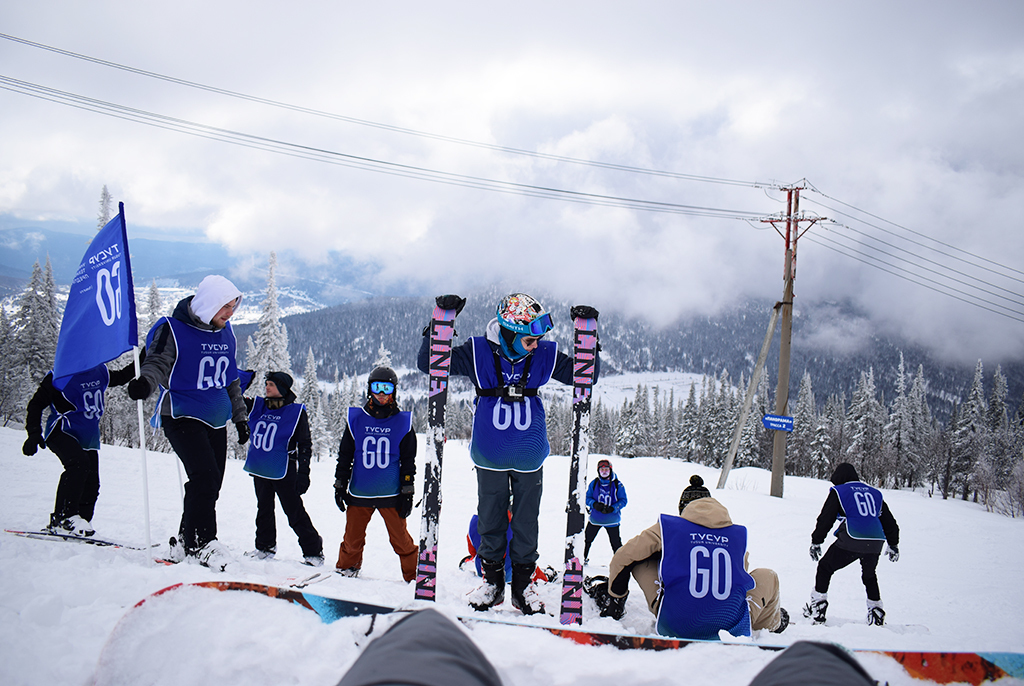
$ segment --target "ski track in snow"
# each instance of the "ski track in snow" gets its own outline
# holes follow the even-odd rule
[[[369,617],[322,624],[313,612],[253,594],[197,590],[148,601],[139,611],[125,615],[141,599],[172,584],[217,579],[279,584],[314,571],[303,565],[295,536],[278,510],[278,557],[268,562],[241,557],[253,547],[255,495],[241,462],[229,460],[218,508],[219,538],[239,558],[221,575],[194,564],[157,565],[146,552],[26,539],[4,533],[0,544],[0,683],[8,686],[66,684],[336,684],[365,644],[390,624],[379,620],[368,637]],[[825,481],[786,477],[784,499],[769,497],[770,474],[760,469],[734,469],[724,490],[712,492],[749,531],[751,567],[768,566],[780,573],[782,601],[795,623],[781,635],[764,633],[752,640],[772,645],[806,639],[834,641],[851,648],[945,651],[1022,651],[1024,640],[1019,614],[1024,598],[1019,576],[1024,564],[1024,521],[989,513],[974,503],[933,499],[922,492],[884,491],[901,529],[900,562],[879,561],[879,578],[890,628],[864,625],[865,599],[857,564],[835,574],[830,592],[829,624],[814,627],[799,612],[811,590],[815,566],[808,557],[809,535],[830,485]],[[777,654],[741,646],[709,645],[656,653],[577,645],[544,632],[505,626],[477,625],[467,630],[510,686],[542,683],[585,686],[681,683],[744,686]],[[462,599],[479,581],[457,565],[466,554],[467,524],[475,509],[476,482],[465,441],[449,441],[444,455],[437,608],[451,615],[469,610]],[[7,490],[0,504],[0,522],[6,528],[39,529],[47,522],[61,466],[51,451],[22,456],[23,432],[4,427],[0,431],[0,466]],[[718,470],[659,458],[610,458],[630,497],[621,523],[624,540],[653,524],[662,511],[673,512],[690,474],[699,473],[710,487],[718,481]],[[99,535],[136,544],[145,543],[140,453],[104,445],[100,455],[101,491],[93,523]],[[387,605],[414,606],[412,585],[403,583],[381,519],[371,520],[361,578],[336,576],[307,588],[308,592]],[[181,517],[178,464],[173,454],[147,453],[151,536],[164,550]],[[561,570],[569,458],[553,455],[546,463],[541,519],[540,563]],[[329,572],[342,536],[345,519],[333,502],[334,459],[329,458],[312,465],[312,486],[304,501],[324,540]],[[591,599],[585,598],[585,628],[608,632],[652,633],[655,623],[634,583],[622,622],[598,617]],[[894,686],[917,684],[893,660],[876,654],[858,654],[871,675]],[[604,573],[611,553],[606,536],[599,535],[592,548],[588,573]],[[549,611],[557,611],[561,581],[540,587]],[[408,521],[414,538],[419,532],[418,507]],[[531,617],[522,622],[556,624],[555,617]],[[599,456],[591,455],[588,482]]]

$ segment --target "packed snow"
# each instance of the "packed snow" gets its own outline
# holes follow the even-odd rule
[[[107,684],[335,685],[366,643],[386,629],[389,619],[351,618],[324,625],[312,611],[257,594],[193,589],[158,596],[132,611],[137,602],[170,585],[208,580],[237,580],[279,585],[315,571],[302,565],[297,542],[279,510],[277,559],[261,562],[242,557],[254,544],[255,495],[241,462],[229,460],[218,508],[219,538],[239,558],[220,574],[191,562],[168,566],[156,563],[149,552],[28,539],[4,533],[0,540],[0,681],[4,685]],[[774,568],[781,578],[782,603],[795,621],[781,636],[764,632],[745,641],[764,644],[788,644],[800,639],[834,641],[849,648],[942,651],[1023,651],[1024,641],[1020,612],[1024,604],[1024,521],[990,513],[972,502],[933,498],[923,491],[884,491],[901,529],[900,560],[879,562],[879,575],[888,625],[866,626],[864,593],[857,564],[836,574],[831,588],[828,624],[815,627],[799,613],[812,588],[815,565],[808,557],[809,535],[829,487],[827,481],[787,477],[784,499],[769,496],[770,473],[756,469],[734,469],[724,490],[715,490],[718,470],[661,458],[610,458],[630,497],[621,522],[624,540],[655,522],[660,512],[672,512],[691,474],[700,474],[737,523],[748,526],[751,565]],[[509,685],[577,685],[670,684],[745,686],[778,653],[745,646],[707,644],[656,653],[577,645],[542,631],[512,626],[470,625],[464,628]],[[466,530],[476,502],[475,480],[465,441],[449,441],[444,454],[437,608],[450,616],[470,612],[463,598],[479,581],[458,563],[467,553]],[[61,466],[51,451],[22,456],[23,432],[0,427],[0,466],[7,485],[0,512],[4,528],[39,529],[47,523]],[[141,456],[138,450],[104,446],[100,458],[102,486],[93,523],[99,536],[143,545],[147,538]],[[405,584],[379,516],[371,522],[361,579],[334,575],[306,589],[314,594],[415,608],[412,584]],[[157,553],[165,551],[180,517],[181,476],[174,455],[148,452],[145,462],[148,474],[149,532]],[[569,458],[553,455],[546,463],[539,564],[561,568]],[[345,521],[333,502],[333,459],[312,464],[312,486],[304,501],[325,542],[327,572],[331,571]],[[585,629],[622,633],[653,634],[654,622],[635,583],[622,622],[599,617],[591,600],[585,597]],[[858,659],[874,677],[893,686],[916,684],[893,659],[874,653],[858,653]],[[612,551],[602,533],[594,544],[588,573],[603,573]],[[518,622],[558,626],[556,617],[522,617],[507,604],[495,612]],[[560,582],[539,588],[550,612],[557,612]],[[419,539],[419,507],[408,520],[413,537]],[[599,456],[590,456],[590,475]]]

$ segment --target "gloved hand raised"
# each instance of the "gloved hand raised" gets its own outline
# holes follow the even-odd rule
[[[454,309],[457,315],[462,311],[466,303],[466,298],[452,294],[437,296],[435,299],[437,306],[443,309]]]
[[[239,421],[235,423],[238,435],[238,444],[242,445],[246,444],[250,437],[250,429],[247,421]]]
[[[128,396],[133,400],[145,400],[150,394],[152,389],[148,380],[144,377],[139,377],[128,382],[127,387]]]
[[[599,314],[597,309],[588,305],[575,305],[570,308],[570,316],[574,319],[578,317],[583,318],[588,318],[597,319]]]
[[[40,433],[31,433],[23,445],[23,454],[27,456],[32,456],[36,454],[38,448],[46,448],[45,441]]]
[[[809,552],[811,559],[816,562],[820,559],[821,555],[821,546],[817,544],[812,544],[810,547]]]

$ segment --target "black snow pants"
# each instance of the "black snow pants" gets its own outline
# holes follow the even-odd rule
[[[227,448],[227,432],[224,427],[216,429],[198,420],[187,418],[174,418],[166,415],[161,418],[165,435],[184,467],[188,480],[184,487],[183,512],[179,529],[181,540],[186,552],[193,553],[217,537],[216,506],[225,471]]]
[[[64,468],[57,487],[53,514],[60,520],[77,514],[87,521],[92,520],[100,486],[98,464],[99,454],[97,450],[83,450],[77,439],[55,427],[46,441],[47,447],[58,456]]]
[[[301,497],[297,490],[297,472],[296,461],[289,459],[289,467],[284,479],[274,480],[253,476],[257,503],[255,547],[259,550],[272,551],[276,548],[276,537],[275,496],[280,502],[292,530],[296,533],[304,557],[317,557],[323,555],[322,539],[315,528],[303,504]]]
[[[816,573],[815,590],[819,593],[827,593],[832,575],[837,571],[846,567],[855,561],[860,560],[862,571],[862,580],[869,600],[876,601],[881,600],[876,570],[880,555],[876,553],[857,553],[839,547],[837,543],[833,543],[819,561]]]
[[[588,521],[585,531],[585,537],[584,558],[588,558],[591,546],[597,535],[601,529],[606,529],[613,553],[619,549],[622,545],[619,525],[609,526],[599,526]]]

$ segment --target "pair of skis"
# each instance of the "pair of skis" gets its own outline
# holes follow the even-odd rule
[[[560,618],[561,624],[581,624],[582,618],[583,565],[579,555],[585,525],[584,496],[586,489],[586,461],[589,454],[589,428],[592,390],[596,372],[597,338],[597,319],[581,316],[583,311],[574,306],[571,311],[574,322],[574,376],[572,449],[570,469],[563,583]],[[434,450],[428,454],[425,469],[421,530],[415,596],[418,600],[436,600],[436,587],[438,525],[441,503],[440,485],[445,437],[444,431],[445,411],[457,310],[443,308],[439,297],[428,328],[429,342],[428,432]]]

